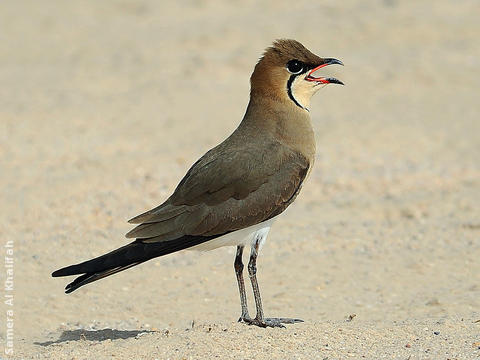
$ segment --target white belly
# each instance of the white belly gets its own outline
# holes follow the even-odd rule
[[[260,246],[261,247],[267,236],[271,226],[275,218],[273,218],[263,222],[240,230],[235,231],[214,239],[210,240],[198,245],[188,248],[188,250],[209,251],[220,247],[227,246],[250,245],[254,240],[259,238],[261,239]]]

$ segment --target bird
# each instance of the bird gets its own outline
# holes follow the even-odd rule
[[[133,218],[128,222],[137,225],[125,236],[136,240],[124,246],[96,258],[52,272],[53,277],[80,275],[65,287],[65,292],[70,293],[82,286],[130,268],[151,259],[185,249],[206,251],[225,246],[236,246],[234,267],[240,295],[241,313],[239,322],[262,327],[279,327],[304,321],[296,318],[269,318],[264,316],[257,276],[257,257],[274,221],[296,198],[314,163],[316,148],[314,133],[310,116],[310,99],[325,84],[345,84],[336,78],[316,76],[316,72],[323,67],[335,64],[344,65],[341,61],[334,58],[322,58],[312,53],[298,41],[290,39],[277,39],[266,49],[256,64],[250,79],[250,99],[242,120],[236,129],[222,142],[207,152],[191,166],[170,197],[160,205]],[[256,311],[256,316],[252,318],[249,314],[243,272],[243,251],[246,246],[250,248],[248,272],[253,291]]]

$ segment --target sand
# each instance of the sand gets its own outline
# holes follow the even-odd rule
[[[0,5],[0,180],[2,257],[14,257],[13,272],[2,263],[1,284],[11,277],[13,287],[2,288],[3,303],[0,318],[1,358],[18,359],[383,359],[476,359],[480,357],[480,133],[479,111],[480,7],[478,1],[360,1],[230,2],[201,1],[173,2],[137,1],[57,1],[3,1]],[[262,329],[237,323],[240,307],[233,267],[234,248],[224,248],[206,253],[184,251],[154,260],[65,295],[63,289],[69,279],[52,279],[49,273],[58,268],[94,257],[127,243],[123,235],[132,227],[125,220],[163,202],[190,166],[204,152],[224,139],[239,123],[248,101],[249,77],[259,55],[275,38],[295,38],[321,56],[340,58],[346,66],[335,70],[347,86],[327,86],[315,96],[310,107],[318,148],[316,164],[297,201],[276,222],[259,257],[259,279],[266,315],[298,317],[306,321],[283,329]],[[249,304],[254,311],[249,287]]]

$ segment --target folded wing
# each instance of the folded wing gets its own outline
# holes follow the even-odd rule
[[[144,242],[168,241],[185,235],[196,236],[209,236],[223,234],[260,223],[283,212],[296,197],[310,165],[305,157],[278,143],[272,142],[263,153],[243,147],[240,153],[230,146],[228,149],[214,148],[195,163],[182,180],[170,198],[160,206],[130,220],[131,223],[140,223],[126,235],[130,238],[136,238]]]

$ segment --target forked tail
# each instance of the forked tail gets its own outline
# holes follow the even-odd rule
[[[142,240],[137,240],[127,245],[96,258],[60,269],[52,273],[53,277],[76,275],[83,274],[66,286],[65,292],[70,293],[82,286],[97,280],[101,279],[142,263],[153,258],[168,254],[191,247],[212,239],[217,236],[187,236],[189,235],[173,240],[157,242],[142,242]]]

